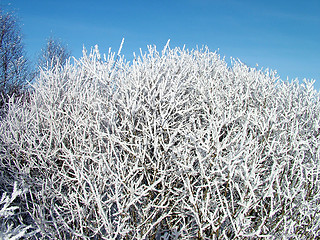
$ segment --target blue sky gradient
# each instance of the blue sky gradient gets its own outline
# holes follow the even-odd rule
[[[24,41],[28,55],[31,59],[35,59],[40,50],[45,45],[47,37],[54,36],[62,40],[68,47],[76,58],[81,57],[83,46],[89,49],[98,43],[100,53],[107,53],[110,46],[116,52],[122,39],[125,38],[122,54],[129,60],[133,58],[133,52],[139,53],[141,47],[144,52],[147,45],[156,45],[159,52],[170,38],[170,48],[185,46],[190,49],[207,45],[211,51],[219,50],[219,54],[226,57],[227,62],[231,57],[238,58],[243,62],[252,67],[257,66],[276,70],[282,79],[304,78],[317,80],[315,87],[320,90],[320,0],[270,0],[266,1],[242,0],[135,0],[96,1],[72,0],[0,0],[1,5],[15,11],[20,19],[24,36]]]

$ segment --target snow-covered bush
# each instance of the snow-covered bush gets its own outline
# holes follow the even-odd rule
[[[282,82],[273,71],[252,69],[236,60],[230,68],[218,54],[205,49],[199,50],[172,49],[167,45],[160,54],[153,46],[129,65],[121,56],[116,61],[114,53],[101,57],[96,48],[74,63],[41,72],[28,101],[8,104],[7,117],[1,121],[0,132],[1,140],[0,145],[1,169],[10,172],[10,177],[28,186],[29,190],[21,200],[20,207],[30,215],[34,224],[41,230],[35,237],[43,239],[234,239],[266,237],[272,239],[312,239],[320,234],[320,164],[319,160],[320,108],[319,94],[308,81],[301,85],[297,82]]]

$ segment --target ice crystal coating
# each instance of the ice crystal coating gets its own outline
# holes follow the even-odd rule
[[[13,179],[27,185],[29,190],[21,199],[20,205],[39,229],[36,238],[70,239],[222,239],[267,237],[272,239],[289,238],[311,239],[319,236],[320,194],[319,188],[320,166],[319,160],[320,108],[319,94],[313,87],[312,82],[306,81],[301,85],[298,81],[288,82],[281,81],[275,72],[248,67],[239,61],[233,61],[231,67],[216,53],[205,48],[200,50],[172,49],[168,46],[160,53],[153,47],[129,64],[119,54],[109,53],[102,61],[97,47],[73,64],[68,63],[63,67],[42,71],[27,100],[9,102],[6,117],[0,121],[0,143],[1,171],[7,170],[2,179],[2,185],[10,185]]]

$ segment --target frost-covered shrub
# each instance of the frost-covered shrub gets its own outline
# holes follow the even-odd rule
[[[110,54],[102,59],[97,48],[72,64],[42,72],[34,85],[29,102],[9,103],[6,118],[1,121],[0,131],[1,141],[1,168],[11,173],[10,177],[28,186],[29,190],[21,200],[20,207],[30,214],[33,222],[40,230],[36,238],[57,239],[222,239],[266,237],[272,239],[312,239],[320,234],[320,193],[319,189],[320,165],[319,160],[320,108],[319,93],[313,89],[312,83],[284,82],[279,80],[275,72],[253,69],[235,60],[230,68],[220,56],[206,49],[200,50],[170,49],[168,44],[161,54],[151,47],[131,64],[126,63],[121,56],[115,63],[115,54]]]
[[[14,205],[17,198],[23,194],[25,190],[18,189],[17,183],[15,181],[12,192],[10,197],[6,192],[2,193],[0,200],[0,239],[6,240],[10,240],[21,239],[22,237],[27,238],[33,236],[38,232],[30,225],[25,225],[21,219],[22,213],[17,211],[19,210],[19,206]]]

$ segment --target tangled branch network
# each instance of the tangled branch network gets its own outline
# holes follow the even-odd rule
[[[320,233],[320,151],[320,101],[318,91],[314,90],[312,82],[306,81],[300,85],[298,81],[288,82],[282,81],[274,71],[251,68],[236,60],[230,66],[216,53],[205,48],[200,50],[172,49],[167,45],[160,54],[154,46],[130,63],[126,62],[123,57],[109,52],[108,56],[101,57],[96,47],[74,63],[48,70],[42,70],[27,99],[13,99],[8,105],[0,126],[1,192],[11,192],[14,186],[24,189],[12,204],[15,208],[15,224],[25,224],[24,233],[35,239],[258,239],[316,239]],[[2,216],[1,221],[5,232],[6,222]]]

